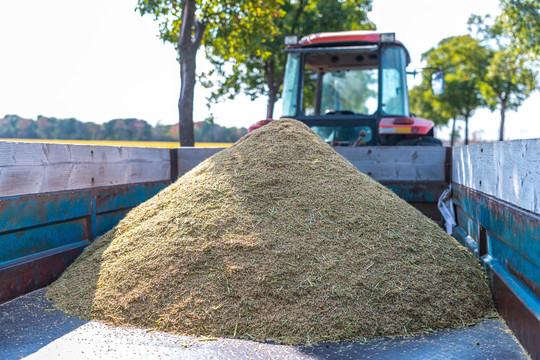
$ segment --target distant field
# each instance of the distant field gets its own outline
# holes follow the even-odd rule
[[[179,146],[178,142],[141,141],[119,141],[97,140],[59,140],[37,139],[0,139],[0,141],[19,142],[44,143],[69,144],[112,146],[141,147],[164,148],[175,148]],[[227,147],[233,144],[231,143],[196,143],[194,147],[205,147],[209,148],[214,147]]]

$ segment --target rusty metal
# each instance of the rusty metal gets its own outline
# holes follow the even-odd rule
[[[503,201],[458,184],[453,184],[453,197],[456,208],[458,226],[455,233],[462,238],[468,237],[473,239],[461,242],[465,245],[475,242],[470,247],[483,262],[490,282],[496,307],[522,344],[534,359],[540,360],[540,215],[525,210]]]
[[[40,253],[13,261],[0,266],[0,303],[8,301],[21,295],[40,288],[49,284],[58,278],[61,274],[83,250],[89,242],[79,242],[74,244]]]
[[[409,203],[422,202],[433,203],[437,203],[438,200],[443,191],[447,188],[449,184],[442,181],[381,181],[381,184],[393,190],[396,194]]]
[[[414,202],[409,204],[411,205],[421,212],[422,214],[431,219],[437,223],[442,226],[442,218],[440,212],[438,208],[437,203],[429,202]]]
[[[131,208],[145,201],[156,194],[165,187],[170,184],[170,181],[158,181],[156,182],[152,182],[104,187],[89,189],[86,191],[91,191],[94,195],[96,199],[96,213],[101,214],[118,210]]]
[[[487,234],[486,230],[483,226],[479,225],[478,224],[479,229],[478,230],[479,237],[478,242],[478,257],[481,257],[488,253],[487,242]]]
[[[533,360],[540,360],[540,314],[539,310],[527,305],[528,299],[524,299],[528,294],[523,295],[510,276],[506,276],[504,271],[488,254],[483,258],[486,265],[486,270],[492,290],[494,299],[497,309],[522,345],[529,353]]]
[[[171,182],[175,182],[178,177],[179,177],[178,170],[179,170],[178,165],[178,148],[173,148],[171,149],[170,150],[170,174]]]
[[[522,283],[525,285],[540,299],[540,286],[523,274],[515,269],[514,267],[510,265],[507,260],[506,265],[506,266],[510,274],[511,274],[515,277]]]
[[[453,162],[452,153],[452,147],[446,147],[445,156],[445,161],[444,168],[445,174],[444,178],[446,183],[450,185],[452,178],[452,166]]]
[[[170,183],[170,181],[144,183],[104,187],[2,198],[0,202],[0,302],[4,301],[46,285],[55,280],[68,265],[75,259],[85,246],[97,237],[110,229],[133,207],[153,196]]]

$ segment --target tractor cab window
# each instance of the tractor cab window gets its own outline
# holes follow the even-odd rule
[[[377,54],[373,53],[360,54],[356,53],[316,53],[307,55],[305,59],[304,82],[302,97],[302,110],[305,115],[372,115],[377,111],[378,87],[378,77]]]
[[[381,106],[383,115],[402,116],[410,116],[409,107],[405,68],[406,66],[406,59],[404,49],[400,47],[384,47],[382,50],[382,102]]]
[[[283,91],[282,95],[283,99],[283,110],[282,117],[294,117],[297,113],[297,102],[298,80],[300,61],[300,54],[288,54],[283,86]]]

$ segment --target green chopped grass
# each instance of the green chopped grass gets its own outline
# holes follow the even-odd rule
[[[482,269],[468,252],[434,223],[382,185],[361,173],[302,123],[292,120],[278,120],[248,134],[232,146],[211,157],[151,199],[132,210],[117,226],[90,245],[83,253],[48,290],[48,297],[60,308],[72,315],[116,325],[131,326],[209,338],[226,337],[293,344],[326,341],[363,341],[367,338],[410,334],[470,324],[493,311],[490,292]]]

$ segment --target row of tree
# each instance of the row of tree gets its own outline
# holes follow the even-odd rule
[[[179,105],[180,143],[190,145],[194,142],[193,119],[193,103],[194,87],[196,80],[196,54],[200,47],[204,46],[207,57],[215,67],[208,73],[200,75],[199,80],[205,86],[214,90],[208,101],[217,101],[223,98],[234,97],[241,91],[253,98],[268,95],[267,117],[272,119],[274,106],[279,97],[283,81],[285,62],[285,57],[281,54],[284,36],[307,34],[316,32],[363,29],[375,29],[375,25],[366,17],[371,8],[372,0],[181,0],[138,0],[137,10],[143,15],[150,14],[160,23],[160,37],[165,41],[173,43],[176,47],[180,64],[181,82]]]
[[[284,35],[303,35],[315,32],[366,29],[374,29],[375,25],[366,17],[371,8],[372,0],[144,0],[138,0],[137,9],[142,15],[149,14],[160,22],[160,37],[165,41],[175,44],[180,64],[181,88],[179,103],[179,136],[182,144],[191,145],[194,141],[193,118],[193,99],[196,76],[196,52],[204,45],[207,57],[215,67],[212,71],[200,75],[198,80],[206,87],[214,90],[208,102],[214,102],[224,98],[231,98],[242,92],[253,98],[268,96],[267,117],[272,118],[275,103],[278,99],[283,82],[285,59],[281,52]],[[429,94],[427,81],[412,91],[415,111],[442,124],[452,119],[464,119],[468,129],[468,120],[476,108],[483,106],[501,109],[501,140],[504,135],[504,118],[506,110],[516,108],[532,90],[535,75],[530,66],[540,53],[540,21],[538,0],[500,0],[501,15],[489,26],[485,22],[489,18],[471,17],[471,26],[476,26],[481,39],[468,36],[442,40],[438,48],[423,54],[429,66],[442,68],[447,74],[447,91],[442,97],[436,98]]]
[[[477,108],[486,107],[493,111],[498,110],[500,115],[499,140],[503,140],[506,114],[507,110],[517,110],[528,96],[537,88],[537,69],[539,64],[540,48],[540,8],[537,0],[501,0],[502,13],[494,19],[487,16],[472,15],[468,21],[472,35],[456,36],[444,39],[435,47],[422,55],[428,66],[423,72],[423,80],[421,84],[413,88],[410,93],[412,110],[416,115],[432,119],[438,124],[446,124],[452,120],[451,142],[453,146],[456,130],[456,120],[463,120],[465,124],[465,143],[468,144],[468,123]],[[429,80],[434,68],[445,72],[445,92],[441,95],[434,95],[430,88]]]
[[[178,125],[164,125],[158,124],[154,127],[144,120],[131,118],[127,119],[116,119],[100,124],[89,122],[82,122],[74,118],[60,119],[52,117],[38,116],[37,120],[23,118],[16,115],[7,115],[0,119],[0,138],[45,139],[97,140],[157,141],[178,141]],[[207,121],[194,123],[195,137],[198,142],[234,142],[248,132],[245,128],[225,127]]]

